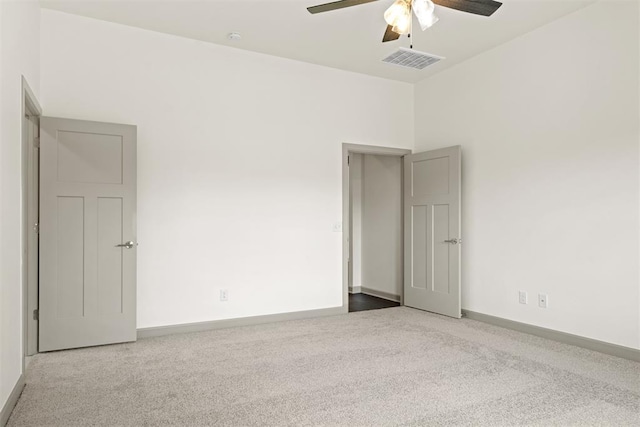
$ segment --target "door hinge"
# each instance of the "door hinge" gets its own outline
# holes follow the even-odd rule
[[[38,136],[33,138],[33,144],[35,148],[40,148],[40,137]]]
[[[39,320],[39,311],[38,309],[34,309],[33,312],[33,320]]]
[[[39,223],[35,223],[33,229],[36,234],[39,234]]]
[[[350,165],[350,156],[348,156],[347,159],[347,164]]]

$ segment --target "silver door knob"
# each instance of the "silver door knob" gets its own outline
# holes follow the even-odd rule
[[[137,244],[132,241],[128,241],[128,242],[121,244],[116,245],[116,247],[123,247],[127,249],[130,249],[137,245]]]
[[[454,238],[452,239],[446,240],[443,242],[448,243],[449,243],[454,245],[458,243],[458,239]]]

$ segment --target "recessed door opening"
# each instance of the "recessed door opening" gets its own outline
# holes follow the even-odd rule
[[[348,144],[343,145],[343,310],[352,312],[403,305],[456,318],[461,318],[461,151],[459,146],[412,154],[409,150]]]
[[[349,159],[350,205],[349,230],[350,253],[349,258],[349,312],[398,306],[401,304],[403,279],[402,238],[402,158],[398,156],[351,153]]]
[[[21,184],[22,214],[21,224],[22,238],[21,250],[22,268],[23,309],[23,369],[29,361],[28,357],[38,353],[38,296],[39,262],[39,165],[40,156],[39,128],[41,109],[26,80],[23,77],[22,82],[23,112],[22,117],[22,135],[21,146],[22,168]]]
[[[349,312],[401,306],[403,298],[403,185],[403,155],[410,154],[410,150],[382,147],[347,144],[343,144],[343,281],[344,288],[343,305]]]

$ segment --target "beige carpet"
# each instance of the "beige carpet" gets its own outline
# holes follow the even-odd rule
[[[82,426],[105,425],[151,426],[172,425],[197,426],[211,425],[226,426],[337,425],[344,426],[399,425],[422,426],[491,425],[640,426],[640,364],[464,319],[456,320],[401,307],[345,315],[140,340],[136,343],[41,354],[34,357],[27,373],[27,385],[8,426]]]

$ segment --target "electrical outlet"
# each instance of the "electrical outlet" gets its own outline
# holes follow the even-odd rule
[[[548,298],[547,294],[539,294],[538,297],[538,304],[540,308],[548,308]]]
[[[220,290],[220,301],[226,302],[227,300],[228,302],[228,290],[224,289],[222,290]]]
[[[522,304],[528,304],[528,296],[526,291],[519,291],[519,303]]]

